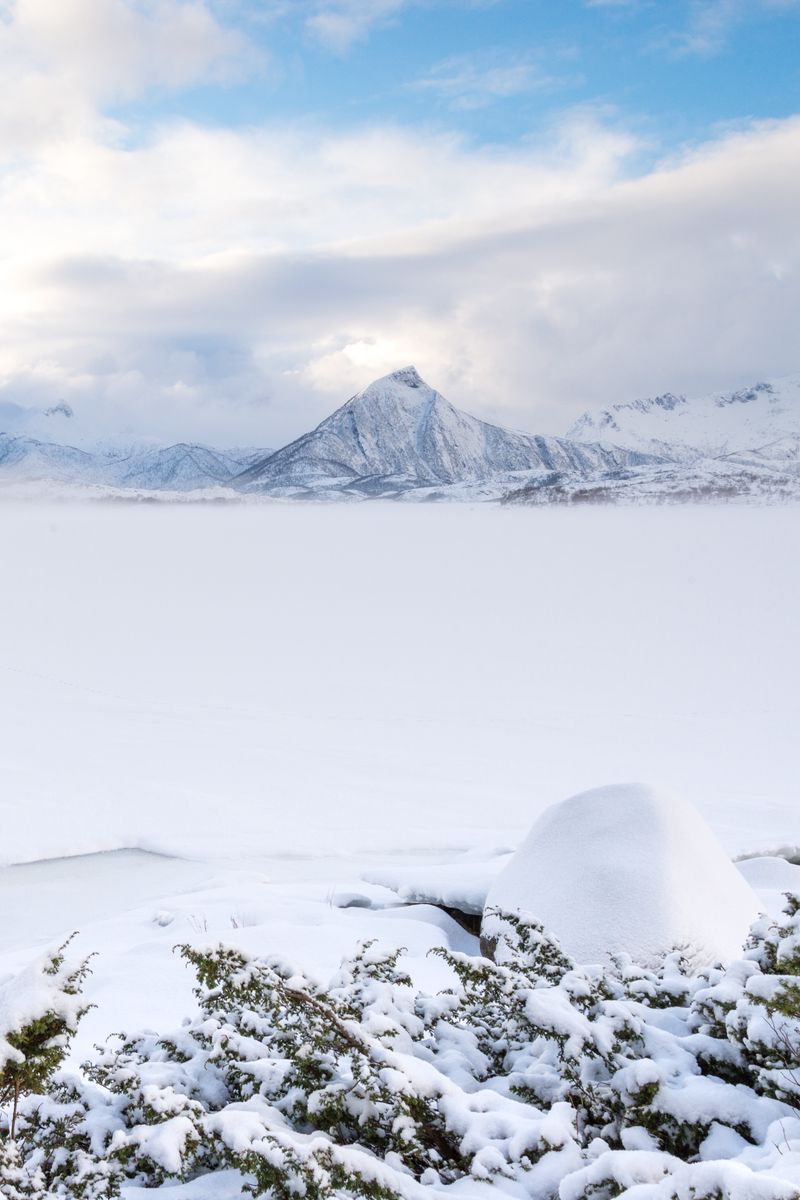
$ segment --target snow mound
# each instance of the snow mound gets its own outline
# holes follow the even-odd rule
[[[786,892],[800,892],[800,866],[787,861],[783,857],[773,856],[756,856],[741,860],[735,864],[742,875],[754,889],[764,888]]]
[[[638,783],[599,788],[574,796],[549,808],[540,817],[513,858],[488,890],[487,908],[528,914],[559,938],[565,951],[579,963],[598,962],[610,954],[625,953],[646,964],[679,945],[695,967],[737,956],[760,907],[755,893],[728,857],[699,813],[685,801]],[[490,913],[484,917],[483,935],[490,942],[497,919]]]
[[[783,912],[786,893],[800,893],[800,866],[779,856],[756,856],[737,861],[736,868],[758,895],[763,911],[777,918]]]

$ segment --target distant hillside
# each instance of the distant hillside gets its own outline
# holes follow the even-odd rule
[[[80,485],[100,485],[113,488],[180,492],[228,485],[255,458],[260,460],[271,452],[266,450],[219,451],[197,444],[180,443],[172,446],[85,450],[28,437],[0,433],[0,482],[53,482]]]

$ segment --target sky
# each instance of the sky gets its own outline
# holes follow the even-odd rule
[[[797,324],[800,307],[800,0],[0,0],[0,427],[66,441],[197,440],[221,446],[278,446],[305,431],[374,378],[411,363],[452,402],[482,418],[534,432],[563,433],[582,411],[665,391],[699,394],[800,371]],[[64,402],[74,417],[40,415]]]

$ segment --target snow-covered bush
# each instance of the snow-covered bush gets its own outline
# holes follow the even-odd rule
[[[37,1200],[46,1196],[45,1180],[41,1169],[33,1165],[29,1168],[23,1161],[20,1149],[15,1140],[0,1141],[0,1195],[5,1200]]]
[[[693,1006],[692,1018],[695,1028],[712,1035],[718,1044],[709,1057],[720,1073],[727,1071],[734,1080],[748,1084],[760,1094],[778,1098],[800,1107],[800,897],[789,894],[782,921],[774,922],[763,919],[753,926],[743,960],[732,964],[726,972],[718,971],[710,987],[698,993]]]
[[[29,1113],[42,1105],[50,1107],[54,1076],[62,1064],[78,1025],[88,1008],[82,996],[83,985],[89,970],[89,959],[69,957],[70,940],[33,962],[21,974],[0,981],[0,1195],[5,1200],[35,1200],[52,1194],[48,1186],[50,1178],[41,1149],[32,1154],[24,1154],[22,1145],[16,1141],[22,1109]],[[97,1169],[92,1158],[85,1164],[90,1171]],[[62,1154],[62,1146],[54,1144],[53,1149]],[[28,1138],[26,1148],[29,1152],[33,1146]]]
[[[0,1106],[12,1105],[8,1132],[13,1142],[19,1101],[23,1095],[43,1092],[49,1080],[61,1064],[80,1020],[88,1009],[82,999],[82,986],[89,969],[87,960],[67,961],[68,942],[37,960],[19,975],[0,981]]]
[[[168,1035],[115,1036],[80,1073],[55,1077],[45,1097],[28,1097],[20,1103],[18,1136],[2,1161],[9,1197],[67,1196],[90,1200],[116,1195],[123,1181],[152,1187],[235,1166],[252,1192],[282,1199],[336,1197],[419,1200],[421,1188],[479,1194],[488,1184],[513,1196],[581,1200],[626,1196],[631,1200],[727,1199],[783,1200],[800,1195],[800,1091],[797,1087],[799,900],[793,898],[782,922],[757,924],[741,961],[694,975],[677,952],[646,971],[623,956],[606,966],[576,966],[538,924],[513,914],[493,913],[494,960],[437,950],[451,969],[452,987],[435,995],[416,990],[397,956],[364,943],[325,989],[284,962],[218,946],[180,951],[197,974],[198,1014]]]

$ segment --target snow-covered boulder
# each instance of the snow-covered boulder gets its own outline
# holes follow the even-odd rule
[[[694,966],[739,956],[750,925],[760,909],[758,899],[697,810],[683,800],[638,783],[601,787],[572,797],[547,809],[537,820],[525,841],[489,889],[482,929],[484,952],[491,952],[496,931],[493,908],[532,916],[558,937],[564,950],[579,963],[597,962],[614,953],[627,952],[637,962],[648,963],[675,946],[682,946]]]

